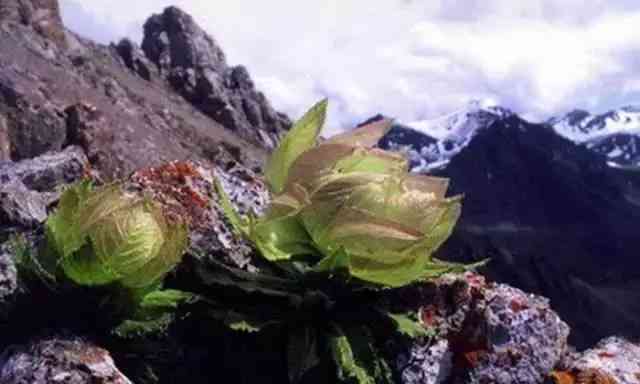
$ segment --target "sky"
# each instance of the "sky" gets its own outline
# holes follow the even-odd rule
[[[139,43],[142,38],[142,25],[151,14],[161,12],[164,7],[174,4],[189,13],[223,48],[231,65],[246,65],[257,85],[276,108],[295,119],[317,100],[328,96],[330,104],[327,132],[334,133],[380,112],[404,122],[434,118],[458,109],[473,99],[504,106],[533,121],[539,121],[579,108],[600,112],[628,104],[640,104],[640,11],[640,0],[382,0],[208,0],[60,0],[65,25],[80,34],[105,44],[127,36]]]

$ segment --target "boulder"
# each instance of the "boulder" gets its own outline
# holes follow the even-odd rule
[[[558,384],[571,383],[592,383],[615,384],[619,383],[630,384],[640,384],[640,345],[618,337],[610,337],[602,340],[593,347],[581,353],[574,353],[569,355],[562,369],[552,373],[550,382]]]
[[[405,352],[399,354],[396,364],[404,383],[466,383],[470,378],[473,383],[517,383],[528,384],[541,383],[560,361],[566,352],[569,328],[550,307],[547,299],[533,295],[503,284],[488,283],[479,275],[468,273],[462,276],[446,276],[421,288],[421,294],[410,299],[425,302],[420,311],[421,320],[436,332],[435,338],[415,343]]]
[[[0,367],[0,384],[21,384],[25,383],[38,384],[65,383],[72,384],[84,384],[88,383],[103,384],[131,384],[130,380],[117,368],[109,352],[91,343],[75,337],[51,337],[32,342],[25,346],[7,349],[4,353]]]

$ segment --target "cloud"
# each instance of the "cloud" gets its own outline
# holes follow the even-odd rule
[[[277,108],[295,117],[320,97],[330,96],[331,106],[328,132],[335,132],[379,112],[407,121],[438,116],[458,108],[470,99],[489,99],[538,120],[578,107],[599,111],[615,103],[637,102],[640,91],[637,74],[640,67],[640,3],[634,0],[607,1],[603,0],[531,0],[524,2],[509,0],[428,1],[394,0],[321,0],[300,2],[295,0],[206,2],[193,0],[93,0],[89,1],[61,0],[65,21],[72,29],[104,42],[126,36],[140,41],[144,19],[168,5],[175,4],[193,15],[198,23],[215,37],[225,51],[231,64],[246,64],[258,85]]]

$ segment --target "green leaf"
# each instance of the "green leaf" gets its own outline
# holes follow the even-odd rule
[[[249,236],[248,225],[243,219],[236,211],[233,205],[222,184],[218,178],[215,178],[214,181],[215,190],[220,201],[220,205],[222,209],[225,216],[232,226],[238,235]]]
[[[387,315],[395,322],[397,331],[401,334],[407,336],[411,338],[424,337],[432,335],[424,326],[417,321],[413,319],[407,314],[396,314],[388,313]]]
[[[213,260],[208,260],[206,268],[198,268],[197,273],[204,284],[211,286],[234,288],[238,289],[248,294],[258,293],[270,296],[284,298],[300,295],[301,288],[297,281],[268,275],[264,273],[254,273],[227,266],[220,262]]]
[[[313,270],[315,272],[327,272],[334,273],[340,271],[349,271],[350,261],[350,257],[348,253],[341,247],[335,252],[319,261],[314,267]]]
[[[379,356],[377,351],[373,343],[373,339],[370,332],[366,327],[352,328],[348,328],[344,333],[340,328],[336,327],[337,335],[329,335],[329,345],[332,355],[337,367],[337,374],[339,379],[346,382],[354,381],[360,384],[393,384],[393,380],[391,370],[385,360]]]
[[[317,351],[317,330],[309,325],[301,325],[290,330],[288,337],[289,337],[287,349],[287,353],[289,374],[289,380],[291,384],[295,384],[301,381],[306,372],[319,365],[320,361]]]
[[[146,336],[165,332],[175,319],[175,313],[180,305],[191,303],[198,299],[194,294],[177,290],[172,290],[157,290],[146,294],[137,305],[130,319],[124,321],[114,329],[114,333],[120,337],[127,338]]]
[[[9,249],[13,254],[19,278],[39,280],[50,289],[54,291],[56,280],[56,263],[49,261],[52,251],[44,248],[40,252],[36,247],[32,246],[22,234],[14,234],[9,237],[8,241]]]
[[[377,145],[380,140],[391,129],[393,124],[393,120],[385,118],[362,126],[339,135],[334,136],[325,142],[327,144],[346,144],[351,146],[370,147]]]
[[[293,162],[305,151],[313,147],[325,121],[328,101],[325,99],[315,105],[299,120],[294,125],[271,156],[266,167],[265,176],[272,192],[276,194],[282,192],[285,186],[290,168]]]
[[[229,309],[211,309],[208,313],[214,318],[222,322],[232,330],[241,332],[252,333],[258,332],[265,327],[270,325],[277,324],[279,321],[272,319],[262,319],[257,317],[259,316],[252,315]]]
[[[276,261],[287,260],[296,255],[302,255],[316,252],[311,244],[311,240],[304,228],[298,219],[297,212],[293,212],[292,214],[276,218],[258,221],[251,230],[250,237],[253,242],[261,252],[262,256],[271,261]]]
[[[86,232],[81,230],[78,218],[80,214],[80,210],[83,203],[87,198],[92,189],[92,184],[88,181],[83,181],[70,186],[62,193],[57,208],[54,213],[50,214],[45,224],[45,231],[47,240],[52,249],[63,259],[69,256],[74,252],[80,249],[86,242]]]

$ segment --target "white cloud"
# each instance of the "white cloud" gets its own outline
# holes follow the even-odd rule
[[[599,0],[533,0],[516,2],[512,0],[424,1],[392,0],[319,0],[313,1],[275,0],[264,2],[244,0],[213,2],[190,0],[82,0],[61,0],[66,23],[79,32],[103,40],[108,36],[112,39],[126,35],[139,41],[142,33],[142,24],[149,15],[173,3],[194,16],[200,25],[214,36],[224,49],[231,64],[246,64],[257,83],[277,107],[294,117],[319,98],[329,95],[331,102],[330,131],[335,131],[379,112],[408,121],[435,116],[456,109],[469,99],[490,99],[539,120],[575,107],[596,108],[610,107],[611,100],[624,102],[626,94],[637,96],[640,40],[640,4],[632,0],[609,1]]]

